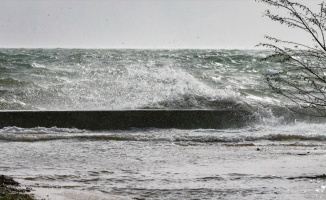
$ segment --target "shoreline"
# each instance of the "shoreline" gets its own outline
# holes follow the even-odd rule
[[[195,190],[205,196],[211,192],[217,193],[214,197],[220,197],[219,195],[227,194],[230,198],[235,197],[238,192],[248,199],[254,199],[256,195],[261,195],[262,199],[269,199],[264,197],[284,199],[320,199],[326,197],[326,176],[322,162],[325,158],[325,146],[314,145],[310,144],[293,142],[289,143],[283,143],[278,145],[272,144],[256,143],[237,143],[205,146],[204,149],[211,154],[202,153],[203,147],[189,143],[181,143],[175,143],[176,150],[170,152],[171,148],[162,148],[158,143],[155,148],[147,151],[151,155],[158,151],[167,155],[171,155],[174,159],[168,164],[163,165],[158,165],[159,169],[152,166],[154,160],[149,160],[146,166],[137,172],[146,176],[135,182],[131,180],[128,184],[131,188],[127,189],[126,185],[121,183],[110,187],[98,189],[74,188],[67,188],[67,178],[62,179],[62,185],[53,183],[42,184],[39,180],[34,182],[23,178],[17,178],[22,185],[31,185],[33,188],[30,193],[34,198],[26,200],[42,199],[49,200],[106,200],[119,199],[153,198],[168,194],[172,197],[183,199],[188,199],[185,197],[197,197],[190,191]],[[156,183],[155,179],[147,184],[137,186],[137,183],[146,183],[143,181],[159,172],[166,172],[165,175],[170,176],[177,180],[176,185],[157,185],[152,188],[151,182]],[[180,158],[174,153],[176,151],[180,152],[186,155],[184,160],[179,163],[174,162]],[[193,155],[208,155],[207,159],[200,156],[195,163],[189,162],[194,159]],[[130,160],[136,160],[136,158],[144,158],[138,154],[130,155]],[[110,192],[111,187],[117,190],[121,190],[120,193]],[[142,161],[138,160],[134,162],[146,163],[145,160]],[[215,188],[217,183],[222,188]],[[10,177],[16,177],[13,172]],[[244,180],[247,185],[241,185]],[[87,178],[94,178],[94,175]],[[132,172],[136,174],[137,170]]]
[[[0,200],[13,200],[17,199],[22,200],[36,200],[33,194],[31,194],[32,189],[29,187],[27,187],[21,186],[21,184],[10,177],[5,175],[0,175]]]
[[[118,200],[126,198],[115,197],[111,196],[113,198],[107,198],[106,195],[94,192],[89,192],[72,189],[67,189],[51,187],[36,187],[30,188],[32,187],[25,186],[15,180],[10,176],[4,175],[0,175],[0,200],[66,200],[68,199],[72,200],[76,199],[99,200],[111,200],[113,199]]]

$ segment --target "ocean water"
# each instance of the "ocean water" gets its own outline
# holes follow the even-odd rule
[[[175,129],[140,129],[96,131],[73,129],[62,127],[36,127],[32,128],[12,127],[0,127],[0,170],[2,174],[10,175],[36,190],[37,195],[43,195],[49,199],[326,199],[326,126],[323,119],[316,119],[290,112],[289,108],[301,109],[288,100],[273,93],[264,80],[264,74],[276,72],[283,67],[279,63],[260,60],[271,52],[258,50],[96,50],[74,49],[0,49],[0,110],[108,110],[131,109],[238,109],[251,111],[259,119],[254,123],[242,128],[181,130]]]

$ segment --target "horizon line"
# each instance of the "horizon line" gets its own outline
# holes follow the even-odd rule
[[[269,50],[266,48],[240,48],[196,48],[170,48],[165,47],[163,48],[138,48],[140,47],[132,48],[133,47],[128,48],[124,48],[118,47],[119,48],[105,47],[0,47],[0,49],[76,49],[95,50]]]

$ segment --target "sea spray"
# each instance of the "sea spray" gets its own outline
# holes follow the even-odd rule
[[[79,199],[109,197],[120,199],[245,199],[325,199],[325,179],[326,125],[292,112],[295,105],[283,98],[272,93],[264,81],[264,74],[279,70],[283,66],[272,62],[260,62],[260,59],[269,53],[267,51],[229,50],[89,50],[67,49],[0,49],[0,107],[5,114],[9,110],[86,110],[149,109],[170,110],[174,109],[247,110],[260,120],[247,126],[218,129],[182,129],[133,128],[126,130],[109,130],[95,131],[72,128],[52,127],[36,127],[26,128],[10,126],[0,128],[0,169],[3,174],[8,175],[37,191],[45,189],[44,199],[60,197],[65,198],[73,197]]]
[[[261,58],[269,54],[269,51],[237,50],[104,50],[72,49],[0,49],[0,109],[5,110],[107,110],[130,109],[224,109],[245,110],[256,113],[263,123],[280,123],[293,121],[292,111],[288,110],[289,105],[293,107],[292,103],[282,97],[278,96],[271,92],[264,80],[264,74],[281,67],[278,63],[268,62],[260,62]]]

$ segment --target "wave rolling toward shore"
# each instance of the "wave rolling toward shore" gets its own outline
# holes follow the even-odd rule
[[[288,107],[297,108],[291,102],[272,93],[264,81],[263,74],[271,73],[282,68],[281,64],[270,62],[260,62],[261,58],[267,55],[269,51],[237,50],[90,50],[68,49],[0,49],[0,110],[108,110],[131,109],[225,109],[250,111],[258,118],[257,122],[241,128],[180,130],[176,129],[140,129],[95,131],[74,129],[63,127],[37,127],[33,128],[7,127],[0,128],[0,168],[3,173],[10,175],[40,191],[45,188],[48,193],[52,187],[56,199],[96,198],[101,199],[160,199],[164,198],[175,199],[237,199],[241,198],[252,199],[324,199],[326,194],[325,168],[326,154],[326,126],[322,119],[316,119],[291,112]],[[78,194],[83,189],[83,196]]]

